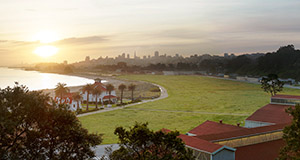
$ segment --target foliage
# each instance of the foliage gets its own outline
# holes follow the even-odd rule
[[[120,84],[118,87],[118,88],[121,92],[121,98],[120,96],[121,104],[123,104],[123,93],[127,86],[124,84]]]
[[[93,90],[93,85],[91,84],[86,84],[86,85],[81,88],[83,89],[81,89],[84,94],[86,91],[87,97],[87,105],[86,109],[88,112],[89,106],[89,96],[90,94]]]
[[[79,108],[79,103],[82,99],[83,98],[81,94],[78,92],[76,92],[72,94],[72,96],[73,100],[77,102],[77,111]]]
[[[133,93],[136,87],[136,85],[135,84],[131,84],[128,86],[128,90],[131,91],[131,101],[134,101]]]
[[[67,88],[65,83],[58,83],[56,86],[55,91],[55,95],[60,97],[62,99],[64,95],[65,95],[70,92],[69,88]]]
[[[80,159],[84,159],[94,157],[94,153],[90,148],[102,142],[101,135],[95,134],[88,134],[87,130],[82,128],[81,124],[73,113],[67,110],[67,106],[60,104],[59,106],[54,102],[50,103],[50,97],[38,91],[29,91],[26,87],[17,85],[13,88],[6,87],[8,88],[0,90],[0,159]]]
[[[110,101],[109,105],[111,103],[111,99],[110,96],[111,98],[111,93],[114,89],[114,86],[111,84],[107,84],[106,87],[107,92],[108,90],[109,96],[109,103]]]
[[[97,87],[96,87],[92,90],[92,94],[95,96],[96,100],[96,104],[94,105],[96,105],[96,109],[98,109],[98,95],[99,97],[102,93],[102,92],[101,88]]]
[[[147,123],[143,123],[141,124],[137,123],[128,130],[122,127],[117,127],[114,133],[118,136],[119,140],[120,149],[113,152],[108,156],[112,160],[155,160],[162,159],[169,160],[173,159],[184,160],[188,160],[193,159],[192,153],[185,148],[183,141],[176,136],[179,136],[179,132],[175,132],[165,133],[161,131],[154,132],[148,128]]]
[[[283,138],[286,143],[286,145],[281,149],[279,159],[282,160],[299,160],[300,158],[300,134],[299,136],[300,130],[300,106],[299,104],[294,107],[291,107],[286,110],[286,112],[292,116],[293,116],[293,120],[291,125],[290,126],[286,126],[283,131]]]
[[[279,80],[277,75],[275,74],[270,74],[266,77],[263,77],[261,81],[261,88],[266,92],[271,94],[271,96],[273,96],[277,94],[277,93],[282,91],[284,83]]]

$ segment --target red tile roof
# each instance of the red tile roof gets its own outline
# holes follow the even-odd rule
[[[292,119],[292,117],[284,111],[291,106],[285,105],[269,104],[259,109],[255,112],[249,117],[246,120],[256,121],[273,123],[277,124],[284,123],[291,123]]]
[[[288,124],[276,124],[278,125],[273,125],[260,127],[252,128],[244,128],[240,130],[238,130],[227,132],[215,134],[205,135],[195,136],[198,138],[209,141],[216,141],[228,139],[243,137],[248,136],[259,134],[262,134],[274,131],[281,130]]]
[[[198,135],[202,135],[215,134],[226,132],[237,130],[240,130],[244,128],[233,125],[226,124],[222,123],[218,123],[213,121],[206,120],[208,121],[206,121],[190,131],[188,132],[190,133]]]
[[[272,96],[272,98],[278,98],[291,99],[299,99],[300,101],[300,96],[290,95],[274,95],[276,96]]]
[[[205,152],[212,153],[223,147],[223,145],[216,144],[209,142],[208,141],[193,137],[194,136],[189,136],[181,134],[178,137],[182,139],[186,146],[192,147],[192,148],[200,150]],[[165,133],[167,133],[171,132],[171,130],[163,128],[161,131]]]
[[[94,88],[98,88],[102,90],[102,91],[106,91],[106,87],[104,86],[105,85],[100,82],[95,82],[93,85]]]
[[[179,138],[180,138],[184,141],[185,145],[186,145],[193,148],[210,153],[212,153],[218,150],[224,146],[222,145],[216,144],[194,137],[181,134],[180,136],[179,134]]]
[[[281,139],[278,140],[270,141],[262,143],[251,145],[240,147],[235,148],[237,149],[235,153],[236,160],[273,160],[278,157],[279,153],[281,147],[284,146],[284,141]]]
[[[112,98],[110,99],[118,98],[116,96],[110,95],[106,95],[108,96],[104,96],[103,99],[107,99]]]

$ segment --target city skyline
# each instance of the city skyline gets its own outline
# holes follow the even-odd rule
[[[226,2],[217,0],[207,2],[203,0],[197,1],[193,0],[185,1],[149,1],[145,0],[141,1],[134,0],[126,1],[98,1],[94,0],[84,1],[37,1],[33,0],[27,1],[5,0],[1,2],[0,11],[1,15],[0,20],[0,61],[2,65],[11,65],[23,63],[52,62],[61,62],[67,59],[70,63],[82,60],[86,55],[95,58],[108,56],[113,57],[123,53],[133,54],[136,50],[137,55],[141,57],[151,54],[157,50],[162,54],[172,55],[179,54],[185,56],[206,54],[219,55],[226,53],[250,53],[275,51],[278,47],[293,43],[297,49],[300,45],[300,31],[297,27],[300,23],[298,6],[300,6],[300,2],[294,0],[288,1],[278,0],[272,1],[268,0],[263,2],[257,0],[251,1],[243,1],[231,0]]]

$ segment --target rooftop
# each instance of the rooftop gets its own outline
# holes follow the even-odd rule
[[[208,141],[204,140],[194,137],[181,134],[180,136],[179,134],[179,138],[180,138],[184,141],[185,145],[186,145],[193,148],[210,153],[213,153],[217,151],[223,147],[224,147],[223,145],[215,144]]]
[[[227,132],[231,131],[245,129],[242,127],[222,123],[218,123],[213,121],[206,120],[208,121],[206,121],[193,129],[187,133],[191,133],[197,135],[201,135],[216,134],[220,133]]]
[[[240,130],[236,130],[228,132],[224,132],[222,133],[205,135],[195,136],[198,138],[209,141],[218,141],[232,139],[244,137],[251,136],[255,135],[268,133],[281,130],[288,124],[276,124],[278,125],[273,125],[260,127],[252,128],[244,128]]]
[[[289,114],[284,111],[291,106],[287,105],[281,105],[273,104],[269,104],[261,108],[256,111],[250,116],[245,120],[247,120],[265,122],[278,124],[285,123],[291,123],[292,119],[292,118]]]
[[[284,145],[284,141],[281,139],[277,140],[262,143],[251,145],[241,147],[237,147],[237,149],[235,153],[236,159],[237,160],[252,160],[256,159],[256,160],[260,159],[267,160],[273,160],[277,158],[278,157],[280,148]]]
[[[289,99],[296,99],[300,100],[300,96],[290,95],[274,95],[276,96],[272,96],[272,98],[276,98]]]

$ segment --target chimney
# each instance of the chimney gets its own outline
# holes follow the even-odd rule
[[[219,120],[219,123],[222,124],[223,122],[223,120]]]
[[[240,127],[240,123],[237,123],[237,126]]]

